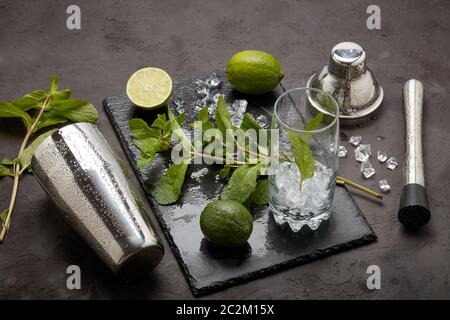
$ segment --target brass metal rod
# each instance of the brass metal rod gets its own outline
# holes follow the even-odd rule
[[[336,183],[339,185],[348,185],[354,188],[370,195],[380,200],[384,199],[383,198],[383,195],[371,190],[343,177],[339,176],[337,176],[336,179]]]

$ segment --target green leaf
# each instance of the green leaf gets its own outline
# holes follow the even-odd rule
[[[180,126],[184,121],[186,117],[186,113],[182,112],[184,113],[180,113],[176,118],[177,121]]]
[[[28,130],[30,128],[32,124],[32,120],[30,116],[30,115],[19,108],[10,103],[8,103],[0,102],[0,118],[20,118]]]
[[[316,130],[323,119],[323,113],[320,112],[314,117],[305,125],[304,130],[305,131],[312,131]]]
[[[163,130],[166,128],[168,122],[165,114],[158,114],[157,117],[152,124],[152,127],[157,128]]]
[[[208,107],[203,107],[205,108],[202,108],[198,115],[198,120],[202,122],[203,123],[208,121],[209,119],[209,112]]]
[[[215,116],[217,127],[222,133],[224,140],[226,136],[226,130],[229,129],[233,129],[233,127],[231,123],[231,116],[229,111],[226,105],[223,95],[220,95],[217,104],[217,109],[215,113]]]
[[[148,138],[141,140],[135,140],[134,143],[139,149],[141,153],[141,159],[138,160],[137,165],[139,169],[143,169],[149,165],[153,160],[157,152],[168,150],[168,146],[165,146],[159,139],[155,138]]]
[[[13,176],[13,175],[9,167],[5,166],[7,165],[0,164],[0,177],[7,176]]]
[[[38,89],[24,95],[24,98],[31,98],[40,102],[43,102],[47,96],[47,92],[41,89]]]
[[[241,126],[239,127],[245,131],[249,129],[254,129],[258,131],[259,130],[263,130],[263,128],[261,126],[252,115],[246,112],[244,115]]]
[[[51,110],[59,111],[60,112],[70,110],[84,106],[88,104],[88,102],[84,100],[78,99],[68,99],[66,100],[59,100],[53,101],[47,106],[46,110],[50,111]]]
[[[20,153],[18,159],[23,169],[29,166],[33,155],[38,146],[49,136],[59,129],[54,129],[46,132],[37,137],[33,142]]]
[[[300,191],[304,180],[313,177],[314,173],[314,159],[311,152],[307,142],[295,132],[290,130],[287,133],[291,143],[292,153],[294,157],[295,162],[299,170],[301,178],[300,185]]]
[[[251,201],[259,205],[263,205],[268,204],[269,200],[269,182],[267,178],[258,182],[258,183],[255,189],[250,196]]]
[[[63,117],[52,111],[47,111],[49,112],[45,112],[41,118],[41,119],[38,124],[35,128],[35,132],[45,127],[51,126],[53,125],[65,123],[69,121],[69,120]]]
[[[221,179],[225,179],[229,177],[231,171],[231,167],[228,165],[224,165],[224,166],[219,172],[219,178]]]
[[[69,89],[65,89],[56,92],[52,94],[53,101],[57,101],[66,100],[70,98],[71,94],[71,90]]]
[[[164,175],[159,182],[153,195],[158,203],[162,205],[166,205],[171,204],[177,201],[181,193],[181,189],[184,182],[186,171],[189,164],[183,163],[179,164],[172,164]]]
[[[53,119],[66,119],[73,122],[96,122],[98,117],[98,113],[94,105],[90,104],[85,101],[76,99],[66,100],[60,101],[54,104],[49,112],[53,112],[56,117]]]
[[[237,168],[233,173],[228,183],[223,190],[221,194],[221,199],[228,200],[233,200],[237,201],[241,203],[245,203],[249,196],[254,191],[257,184],[257,179],[259,168],[259,164],[255,165],[243,165]]]
[[[23,111],[25,111],[25,112],[32,109],[40,109],[42,105],[42,102],[28,96],[25,96],[21,98],[13,101],[10,103],[12,104]]]
[[[168,111],[170,126],[172,130],[172,131],[176,136],[180,142],[184,150],[194,150],[194,148],[191,142],[191,141],[185,134],[177,120],[174,116],[172,112],[169,107]]]
[[[160,134],[160,130],[153,128],[149,127],[145,121],[141,119],[137,118],[136,118],[129,120],[128,124],[132,135],[133,139],[139,140],[151,138],[159,138]]]
[[[59,81],[58,77],[56,75],[52,75],[50,82],[50,94],[52,95],[56,93],[58,91]]]
[[[6,158],[2,158],[4,159],[0,160],[0,164],[7,166],[10,166],[14,165],[15,161],[13,160],[11,160]]]
[[[8,209],[3,210],[0,214],[0,221],[2,225],[5,223],[8,215]]]

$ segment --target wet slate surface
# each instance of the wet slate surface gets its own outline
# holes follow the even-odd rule
[[[164,109],[150,112],[136,108],[125,95],[108,97],[104,101],[105,109],[132,165],[159,221],[173,251],[195,296],[206,294],[240,283],[255,279],[288,267],[312,261],[375,240],[376,236],[350,194],[342,187],[337,187],[332,214],[332,218],[314,233],[304,229],[298,234],[291,232],[287,226],[278,226],[266,206],[253,207],[251,211],[254,217],[254,229],[247,245],[238,249],[223,249],[210,244],[202,235],[199,225],[200,213],[208,202],[218,198],[223,185],[217,174],[220,167],[200,165],[191,165],[188,170],[182,196],[176,204],[167,206],[159,206],[151,195],[151,191],[170,162],[169,155],[158,155],[153,164],[148,169],[140,170],[135,165],[140,153],[133,144],[127,122],[132,118],[138,117],[150,122]],[[281,86],[268,95],[255,97],[244,95],[233,90],[226,81],[223,73],[217,72],[223,83],[221,91],[230,103],[237,98],[243,98],[249,102],[248,111],[256,117],[261,114],[266,115],[269,120],[275,99],[283,90]],[[182,99],[187,113],[185,127],[196,119],[197,114],[193,107],[195,101],[199,98],[195,91],[194,79],[205,79],[209,74],[205,74],[183,80],[174,79],[174,91],[168,105],[174,110],[174,99]]]

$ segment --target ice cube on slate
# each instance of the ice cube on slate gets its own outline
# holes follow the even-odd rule
[[[246,111],[248,104],[247,100],[243,99],[237,99],[239,100],[234,100],[232,104],[232,112],[242,113],[246,112]]]
[[[345,146],[340,145],[339,148],[339,149],[338,153],[340,158],[345,158],[347,153],[347,150]]]
[[[243,118],[244,117],[243,113],[237,112],[235,112],[235,113],[231,115],[231,119],[230,119],[232,124],[238,128],[240,128],[241,124],[242,124]]]
[[[379,180],[379,186],[382,192],[386,193],[390,191],[390,186],[387,180],[385,179],[381,179],[383,180]]]
[[[381,151],[377,151],[377,158],[379,162],[383,163],[387,160],[387,156],[385,152]]]
[[[391,157],[387,160],[386,164],[387,162],[387,168],[391,170],[393,170],[397,167],[398,163],[395,157]]]
[[[203,168],[199,170],[194,172],[191,174],[191,178],[196,179],[194,180],[198,181],[208,173],[208,168]]]
[[[219,87],[220,87],[221,83],[222,83],[220,79],[218,77],[216,73],[212,73],[206,80],[205,83],[209,89],[215,89]]]
[[[354,151],[355,155],[355,159],[359,162],[363,162],[364,160],[368,159],[371,154],[371,145],[369,144],[360,144]]]
[[[174,108],[175,106],[175,111],[179,114],[183,113],[184,111],[185,113],[184,105],[184,101],[180,99],[179,100],[178,98],[173,101]]]
[[[358,146],[360,143],[362,139],[362,137],[360,136],[351,136],[350,141],[349,139],[350,144],[355,145],[353,146]]]
[[[210,93],[209,89],[206,87],[198,87],[196,90],[197,94],[202,97],[207,97]]]
[[[374,175],[376,172],[368,158],[361,163],[361,165],[360,169],[364,177],[367,179]]]
[[[267,121],[267,117],[265,115],[261,115],[256,118],[256,119],[261,126],[261,127],[266,128],[268,124]]]

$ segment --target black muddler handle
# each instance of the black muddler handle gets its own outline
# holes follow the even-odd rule
[[[408,228],[419,228],[428,223],[431,217],[426,194],[422,147],[422,128],[423,106],[423,86],[421,82],[412,78],[406,82],[403,89],[403,96],[406,127],[406,137],[405,135],[406,149],[405,160],[403,173],[404,177],[404,184],[402,190],[398,216],[399,221]]]

